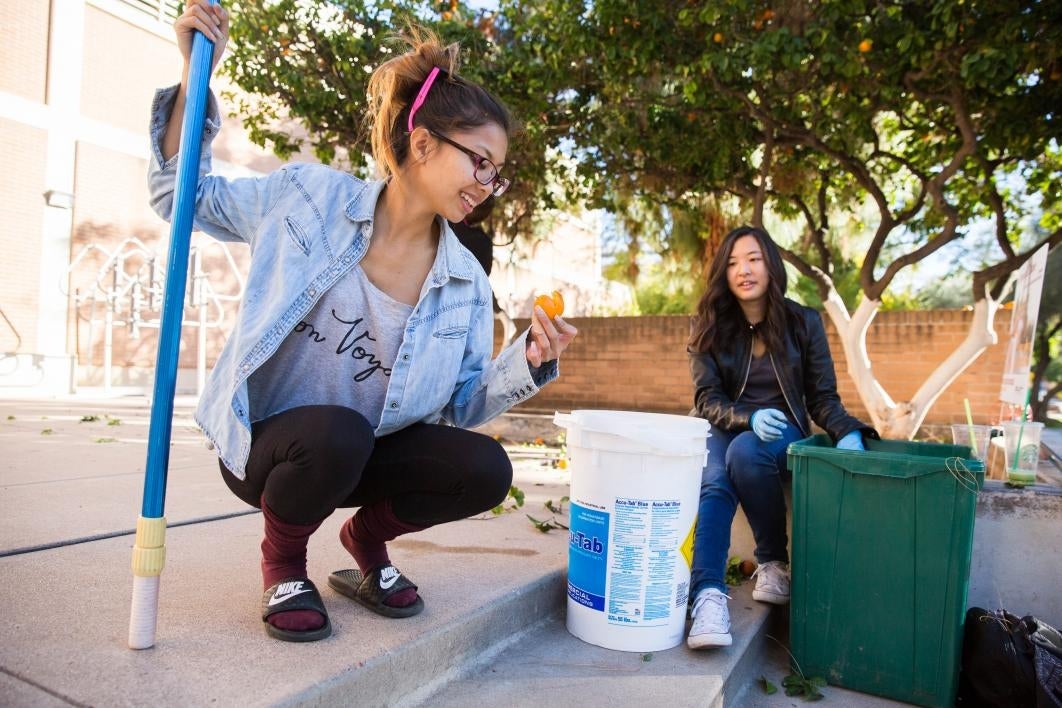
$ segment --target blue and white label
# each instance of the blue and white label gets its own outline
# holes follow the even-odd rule
[[[568,572],[568,594],[571,599],[580,604],[597,611],[604,611],[607,567],[609,528],[609,513],[588,508],[574,502],[570,506],[569,565]]]

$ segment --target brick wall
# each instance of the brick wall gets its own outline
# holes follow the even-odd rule
[[[571,320],[581,333],[562,358],[560,378],[517,409],[527,412],[565,410],[580,408],[624,409],[685,414],[692,406],[693,391],[684,345],[690,329],[687,316],[653,316],[649,317],[575,318]],[[973,313],[964,311],[879,312],[868,333],[868,352],[879,380],[895,401],[909,399],[929,374],[964,339]],[[926,424],[965,421],[963,397],[969,398],[978,423],[998,418],[1000,389],[1010,312],[1002,311],[996,316],[996,331],[1001,342],[989,348],[942,394],[928,414]],[[825,323],[838,374],[839,392],[847,408],[856,416],[870,421],[844,366],[842,347],[830,322]],[[516,322],[520,331],[527,326],[527,319]],[[501,335],[496,333],[496,347]]]
[[[0,266],[0,310],[7,321],[0,320],[0,352],[30,353],[36,351],[38,335],[38,304],[40,289],[41,259],[40,245],[44,210],[44,162],[38,157],[45,152],[47,136],[43,130],[0,118],[0,151],[10,168],[0,170],[0,241],[3,245],[3,260]]]
[[[0,2],[0,90],[39,103],[44,102],[46,89],[49,11],[49,3],[42,0],[31,2]]]
[[[44,174],[43,156],[47,137],[45,131],[33,126],[6,119],[0,119],[0,155],[4,156],[5,168],[0,175],[0,241],[4,248],[3,264],[0,268],[0,312],[6,320],[0,319],[0,352],[34,352],[37,344],[37,303],[40,285],[40,236],[42,229]],[[46,89],[49,7],[47,2],[2,2],[0,9],[0,91],[34,102],[44,102]]]
[[[81,97],[81,110],[84,117],[100,121],[114,127],[146,134],[148,126],[151,101],[155,88],[175,84],[180,78],[181,60],[174,43],[142,30],[99,8],[87,5],[85,14],[83,81]]]

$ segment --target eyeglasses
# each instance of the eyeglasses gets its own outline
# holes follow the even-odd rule
[[[496,165],[491,161],[468,148],[435,131],[429,130],[432,135],[461,151],[471,158],[474,166],[474,176],[477,182],[484,185],[492,185],[492,194],[496,197],[500,196],[511,186],[511,180],[500,175]]]

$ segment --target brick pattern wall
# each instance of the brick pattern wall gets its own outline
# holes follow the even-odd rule
[[[0,84],[0,90],[39,103],[45,102],[46,88],[49,15],[49,3],[44,0],[36,0],[32,2],[17,2],[13,0],[0,3]]]
[[[84,60],[81,108],[83,116],[136,133],[147,133],[152,95],[156,88],[176,84],[180,80],[181,59],[174,43],[140,29],[105,11],[90,5],[85,8]]]
[[[0,241],[3,245],[3,258],[0,267],[0,310],[7,321],[0,320],[0,352],[31,353],[37,351],[38,325],[38,301],[40,289],[41,257],[41,237],[43,226],[45,172],[43,160],[38,157],[45,152],[47,136],[43,130],[0,118],[0,151],[9,167],[0,171]]]
[[[37,302],[40,284],[40,242],[43,224],[44,163],[42,157],[46,148],[46,132],[35,127],[6,119],[0,119],[0,155],[4,156],[5,168],[0,175],[0,243],[4,244],[3,262],[0,271],[0,352],[35,352],[37,344]],[[0,91],[41,104],[46,96],[49,2],[0,2]]]
[[[647,317],[575,318],[571,320],[581,333],[561,359],[561,377],[518,408],[522,412],[537,412],[586,408],[623,409],[684,414],[692,407],[693,393],[685,347],[690,325],[686,316],[655,316]],[[870,327],[867,346],[876,373],[885,390],[898,402],[910,398],[930,373],[965,337],[973,313],[964,311],[880,312]],[[963,398],[969,397],[978,424],[998,419],[1000,389],[1010,312],[1002,311],[995,318],[999,343],[989,348],[939,397],[927,416],[925,423],[945,423],[965,421]],[[832,325],[826,320],[826,329],[838,374],[839,392],[850,413],[870,422],[845,369],[842,348]],[[520,332],[528,325],[527,319],[516,321]],[[500,327],[496,333],[496,351],[500,342]]]

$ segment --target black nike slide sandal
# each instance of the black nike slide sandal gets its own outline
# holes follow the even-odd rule
[[[304,577],[292,577],[278,582],[265,591],[262,600],[262,618],[266,633],[273,638],[293,642],[307,642],[321,640],[331,635],[332,627],[321,596],[313,582]],[[274,626],[267,621],[271,615],[294,610],[310,610],[318,612],[325,617],[325,624],[317,629],[301,631],[282,629]]]
[[[417,586],[404,576],[392,565],[388,564],[374,568],[365,576],[357,569],[339,570],[329,575],[328,582],[330,587],[380,615],[392,618],[410,617],[422,612],[425,606],[422,598],[418,596],[415,602],[405,607],[393,607],[385,604],[385,600],[401,590],[410,589],[417,590]]]

